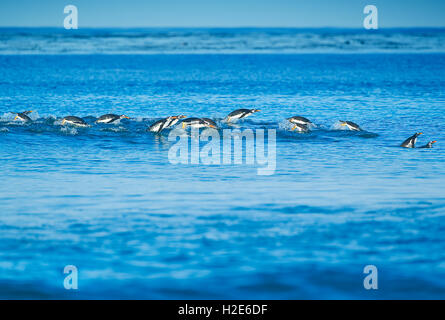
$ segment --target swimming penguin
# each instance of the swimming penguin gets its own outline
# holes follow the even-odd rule
[[[28,116],[28,114],[34,112],[30,110],[29,111],[25,111],[20,113],[16,113],[14,120],[20,120],[25,122],[29,122],[33,120]]]
[[[216,128],[217,128],[217,124],[212,120],[208,118],[200,118],[209,125],[211,125],[215,127]]]
[[[193,128],[201,128],[208,127],[216,129],[216,126],[207,122],[199,118],[188,118],[182,121],[182,127],[183,129],[189,126]]]
[[[229,122],[232,120],[236,120],[244,118],[256,112],[262,111],[258,109],[239,109],[234,111],[230,112],[226,118],[227,122]]]
[[[308,132],[309,130],[308,126],[306,124],[302,124],[296,123],[294,127],[291,130],[291,131],[296,130],[299,132]]]
[[[152,124],[147,130],[148,131],[154,132],[158,133],[167,128],[171,127],[176,124],[179,120],[180,119],[186,118],[186,116],[182,115],[178,115],[180,116],[170,116],[166,118],[161,119]]]
[[[123,115],[110,114],[106,114],[101,116],[96,120],[96,123],[112,123],[118,120],[126,118],[124,119],[131,119],[127,116]]]
[[[83,119],[75,116],[67,116],[62,119],[61,125],[69,124],[72,125],[84,127],[87,127],[88,125]]]
[[[293,124],[301,124],[308,125],[313,123],[308,119],[304,117],[298,116],[294,116],[286,119]]]
[[[296,129],[297,129],[297,125],[302,125],[306,127],[306,132],[308,128],[308,126],[313,124],[310,120],[304,117],[298,116],[294,116],[286,119],[288,120],[288,121],[295,125],[291,130],[292,131]]]
[[[432,148],[433,144],[437,142],[438,141],[433,140],[435,141],[431,141],[429,142],[425,145],[420,147],[421,148]]]
[[[349,129],[353,131],[362,131],[362,130],[359,125],[353,122],[349,121],[344,121],[340,120],[341,124],[341,126],[347,126],[348,128]]]
[[[416,133],[407,139],[400,145],[401,147],[410,148],[414,148],[415,146],[416,140],[417,142],[417,137],[424,133],[418,132],[420,133]]]

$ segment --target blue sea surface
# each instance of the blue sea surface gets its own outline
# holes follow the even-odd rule
[[[83,53],[30,53],[16,48],[0,55],[0,299],[242,299],[415,299],[443,299],[445,295],[445,52],[417,52],[373,52],[257,53],[200,52],[165,54],[160,50],[149,54],[115,53],[101,54],[84,48],[82,37],[74,40]],[[211,118],[224,128],[228,127],[220,120],[237,108],[257,108],[262,110],[236,125],[241,129],[276,129],[276,169],[273,175],[258,175],[256,164],[171,164],[167,153],[175,142],[168,141],[168,129],[159,136],[145,131],[148,126],[162,117],[179,114]],[[286,118],[296,115],[307,117],[318,125],[308,134],[292,132]],[[64,266],[73,265],[79,269],[79,290],[64,290]],[[363,285],[365,265],[378,267],[378,290],[366,290]],[[400,143],[419,130],[418,146],[437,139],[433,149],[400,149]],[[68,114],[83,117],[92,127],[76,128],[60,125],[60,119]],[[93,124],[98,116],[109,112],[130,116],[113,125]],[[363,132],[339,130],[339,119],[359,123]],[[13,112],[31,110],[32,123],[15,122]],[[19,38],[19,32],[0,30],[0,37]],[[29,42],[41,41],[40,36],[26,34]],[[103,42],[88,38],[88,43]],[[436,39],[444,36],[437,31]]]

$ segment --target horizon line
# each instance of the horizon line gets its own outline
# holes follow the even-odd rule
[[[69,30],[94,29],[347,29],[356,30],[373,31],[377,31],[383,29],[387,30],[390,29],[445,29],[445,25],[443,26],[402,26],[380,27],[374,30],[370,29],[369,30],[362,27],[340,26],[310,26],[306,27],[294,26],[131,26],[127,27],[119,26],[84,26],[77,29],[66,29],[62,26],[63,27],[55,26],[0,26],[0,29],[26,28],[29,29],[58,29]]]

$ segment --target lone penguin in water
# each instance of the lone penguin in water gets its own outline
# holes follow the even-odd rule
[[[30,122],[33,120],[27,115],[33,112],[32,110],[28,110],[30,111],[25,111],[20,113],[16,113],[16,115],[13,121],[18,120],[25,122]]]
[[[340,120],[341,126],[346,126],[349,130],[356,131],[362,131],[362,130],[359,125],[353,122],[349,121],[344,121]]]
[[[435,140],[433,141],[428,142],[426,145],[419,147],[422,148],[432,148],[434,143],[438,142]]]
[[[294,116],[286,119],[291,123],[295,125],[294,126],[291,130],[292,131],[296,129],[300,132],[304,131],[308,131],[308,126],[313,124],[310,120],[304,117],[298,116]]]
[[[414,148],[415,146],[416,140],[417,142],[417,137],[422,134],[424,133],[420,132],[418,133],[416,133],[407,139],[400,145],[401,147],[410,148]]]
[[[203,120],[203,119],[192,117],[194,118],[188,118],[182,121],[182,128],[184,129],[189,126],[193,128],[203,128],[208,127],[216,129],[218,128],[214,125]]]
[[[233,120],[236,120],[244,118],[251,115],[252,114],[260,111],[262,110],[256,109],[238,109],[234,111],[230,112],[226,118],[227,122],[229,122]]]
[[[88,125],[83,119],[75,116],[67,116],[63,118],[61,124],[62,125],[68,124],[76,126],[87,127]]]
[[[186,118],[186,116],[182,115],[178,115],[180,116],[170,116],[166,118],[161,119],[152,124],[147,130],[148,131],[159,133],[163,130],[173,126],[181,119]]]
[[[107,114],[100,116],[96,121],[96,123],[112,123],[118,120],[123,119],[130,119],[128,116],[124,115],[108,114]]]

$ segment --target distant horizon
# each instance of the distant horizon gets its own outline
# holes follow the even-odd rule
[[[293,26],[131,26],[127,27],[119,26],[83,26],[76,29],[70,29],[66,31],[75,32],[84,29],[119,29],[123,30],[140,29],[287,29],[310,30],[332,29],[333,30],[363,30],[363,32],[377,32],[380,30],[411,29],[445,29],[445,25],[443,26],[402,26],[384,27],[380,27],[376,30],[367,30],[363,28],[347,26],[344,27],[338,26],[303,27]],[[0,29],[56,29],[65,30],[63,27],[57,26],[0,26]]]
[[[330,28],[240,27],[154,27],[124,28],[120,27],[82,28],[76,30],[53,27],[13,27],[11,28],[0,28],[0,34],[3,40],[0,44],[0,54],[88,54],[103,53],[140,54],[163,53],[288,53],[356,52],[366,53],[373,52],[438,52],[445,53],[445,28],[383,28],[376,30],[367,30],[363,28]]]

